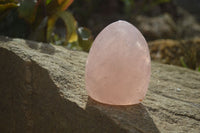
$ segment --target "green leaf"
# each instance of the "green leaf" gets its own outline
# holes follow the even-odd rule
[[[65,10],[72,4],[73,0],[57,0],[59,5],[60,10],[63,11]]]
[[[188,67],[185,62],[183,56],[182,58],[181,56],[180,61],[183,67],[188,68]]]
[[[33,32],[29,35],[29,39],[37,41],[42,41],[42,42],[46,41],[46,35],[45,37],[47,23],[48,19],[48,17],[47,17],[43,18],[43,19],[39,25],[35,28]]]
[[[76,29],[76,22],[74,18],[71,13],[64,11],[66,12],[58,12],[54,15],[49,18],[47,28],[47,41],[50,41],[51,39],[51,38],[55,24],[58,19],[58,18],[62,19],[65,25],[66,31],[67,31],[65,40],[66,40],[65,44],[63,45],[67,45],[68,42],[70,38]]]
[[[13,3],[18,3],[18,0],[0,0],[0,4]]]
[[[68,49],[73,50],[77,50],[81,51],[82,49],[79,45],[77,41],[69,43],[68,44],[66,47]]]
[[[19,6],[17,3],[7,3],[5,4],[0,4],[0,13],[2,13],[7,10],[10,9],[15,8]]]
[[[53,34],[51,39],[51,43],[55,45],[61,45],[62,46],[65,42],[65,38],[62,38],[56,34]]]
[[[66,12],[62,12],[58,13],[58,16],[64,21],[66,28],[67,33],[66,34],[66,39],[67,43],[73,33],[76,29],[76,22],[72,14],[68,12],[64,11]]]
[[[36,10],[35,6],[36,8],[36,4],[35,0],[24,0],[21,4],[19,8],[18,7],[19,16],[23,18],[27,21],[31,23],[33,23],[35,19],[36,15]]]
[[[84,27],[79,27],[77,31],[78,31],[78,37],[79,45],[82,47],[83,51],[89,52],[89,50],[93,41],[93,38],[90,30]]]
[[[68,41],[70,43],[79,41],[78,40],[78,36],[75,28],[74,30],[70,37]],[[75,27],[77,27],[76,25]]]
[[[47,5],[53,0],[46,0],[46,5]]]
[[[48,16],[51,16],[58,12],[63,11],[64,11],[72,4],[73,0],[52,0],[46,7],[47,10],[46,11]]]
[[[56,15],[51,16],[48,20],[47,25],[47,29],[46,34],[47,32],[46,39],[47,37],[47,42],[50,42],[51,40],[51,39],[53,32],[54,27],[56,22],[58,18],[58,16]]]

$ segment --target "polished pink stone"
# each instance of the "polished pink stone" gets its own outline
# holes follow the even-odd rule
[[[141,102],[144,98],[146,94],[148,87],[150,78],[151,68],[151,63],[148,46],[146,41],[143,36],[138,29],[131,24],[125,21],[120,20],[109,25],[101,31],[94,41],[89,53],[86,65],[86,72],[85,77],[86,85],[86,89],[90,97],[99,102],[107,104],[118,105],[126,105],[137,104]]]

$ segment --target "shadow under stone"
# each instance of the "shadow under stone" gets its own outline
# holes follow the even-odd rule
[[[96,101],[89,97],[88,96],[88,101],[86,107],[86,111],[91,112],[91,113],[95,111],[92,110],[98,110],[108,117],[115,121],[118,125],[124,129],[128,130],[129,132],[138,133],[160,133],[160,132],[153,121],[153,120],[149,115],[144,105],[142,104],[131,105],[125,106],[108,105],[100,103]],[[97,115],[97,119],[99,119],[98,117]]]
[[[28,132],[35,133],[125,133],[125,130],[121,129],[111,120],[107,118],[103,118],[102,121],[96,121],[96,117],[82,108],[81,108],[76,104],[68,99],[64,98],[62,93],[59,90],[62,88],[58,88],[50,76],[48,70],[44,69],[35,61],[27,62],[22,59],[14,53],[6,49],[0,48],[0,130],[2,133],[6,133],[10,132],[15,133],[30,133]],[[27,80],[28,77],[30,76],[30,80]],[[96,114],[99,116],[99,113]]]

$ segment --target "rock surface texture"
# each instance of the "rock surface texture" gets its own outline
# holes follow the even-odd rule
[[[200,73],[179,67],[152,63],[152,72],[150,84],[145,100],[141,104],[130,106],[111,106],[98,103],[88,97],[85,90],[84,79],[85,62],[88,54],[81,52],[69,51],[63,48],[47,44],[33,42],[20,39],[13,39],[0,37],[0,132],[5,133],[9,132],[16,133],[42,133],[46,132],[53,133],[138,133],[167,133],[171,132],[192,133],[199,133],[200,129]]]

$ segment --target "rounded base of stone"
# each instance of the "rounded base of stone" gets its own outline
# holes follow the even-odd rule
[[[139,104],[144,100],[142,99],[138,100],[138,103],[136,100],[133,104],[133,102],[129,102],[125,103],[127,102],[117,103],[110,102],[99,100],[101,99],[94,98],[90,96],[88,96],[89,98],[95,102],[102,104],[104,104],[114,106],[129,106]]]

